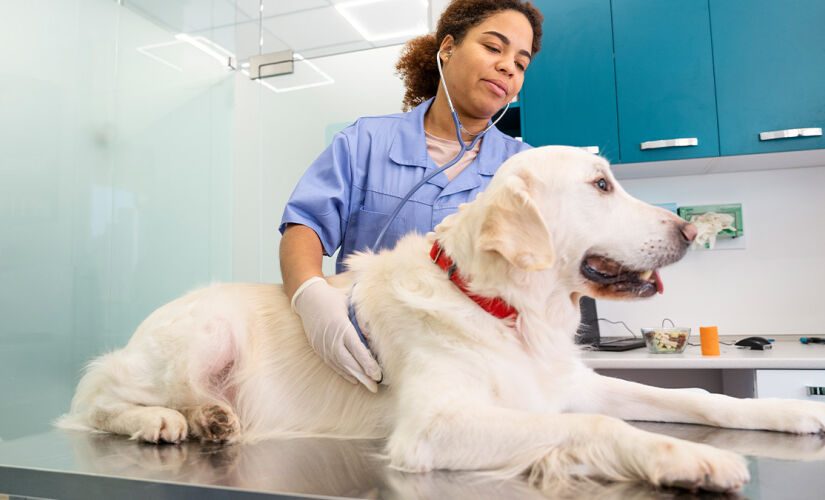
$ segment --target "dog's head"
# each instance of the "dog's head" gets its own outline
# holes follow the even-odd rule
[[[555,279],[561,279],[570,291],[594,297],[614,299],[648,297],[663,289],[657,270],[680,259],[695,236],[697,229],[672,213],[637,200],[624,191],[612,175],[607,160],[574,147],[549,146],[526,151],[514,156],[501,167],[481,200],[481,223],[477,234],[476,249],[482,252],[491,253],[511,266],[523,270],[555,269]]]

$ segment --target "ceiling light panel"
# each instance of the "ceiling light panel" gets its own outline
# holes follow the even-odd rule
[[[284,75],[254,80],[263,86],[277,93],[291,92],[320,86],[329,85],[334,83],[334,79],[325,72],[317,65],[311,61],[305,59],[300,54],[294,53],[294,73]],[[245,74],[248,74],[248,69],[244,69]]]
[[[360,41],[363,37],[351,26],[341,20],[340,16],[332,6],[327,8],[307,10],[291,14],[264,18],[263,23],[264,30],[269,32],[276,39],[297,52],[304,53],[308,50],[324,47],[333,48],[339,45]],[[268,46],[267,36],[265,32],[264,37],[264,52],[273,51]]]
[[[338,44],[333,47],[320,47],[313,49],[306,49],[301,53],[307,58],[316,58],[357,51],[375,48],[375,44],[368,42],[362,39],[355,42]]]
[[[424,34],[428,32],[428,3],[424,0],[353,0],[335,3],[335,8],[360,34],[363,38],[371,42],[384,41],[409,38],[413,36]]]
[[[263,0],[263,17],[268,17],[278,15],[282,15],[296,12],[323,7],[328,7],[331,3],[327,0]],[[259,0],[237,0],[236,4],[239,10],[256,19],[258,18],[259,8],[260,3]]]

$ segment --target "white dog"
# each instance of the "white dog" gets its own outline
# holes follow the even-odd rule
[[[825,430],[825,405],[801,401],[751,400],[657,388],[598,375],[582,364],[574,340],[580,295],[619,299],[652,296],[661,285],[656,269],[681,259],[696,230],[671,213],[633,199],[616,183],[605,160],[573,147],[543,147],[520,153],[504,163],[485,193],[447,218],[429,236],[407,235],[392,251],[359,254],[348,259],[349,272],[328,279],[352,295],[358,320],[369,334],[369,344],[383,368],[384,382],[374,394],[339,377],[311,350],[279,284],[226,284],[195,291],[156,310],[141,324],[125,348],[93,360],[80,383],[69,414],[61,419],[60,426],[108,431],[151,442],[180,442],[188,437],[227,442],[293,434],[388,438],[386,449],[391,465],[408,471],[451,470],[487,470],[501,477],[525,474],[539,487],[573,475],[719,490],[736,490],[750,478],[743,458],[734,453],[636,429],[620,419],[694,423],[739,428],[814,434]],[[518,314],[501,319],[488,312],[469,296],[495,298]],[[431,258],[440,251],[439,260],[450,259],[469,289],[464,293]]]

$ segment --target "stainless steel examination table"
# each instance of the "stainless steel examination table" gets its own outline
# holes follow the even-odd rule
[[[205,499],[370,498],[409,499],[545,498],[521,481],[491,482],[475,474],[439,472],[424,474],[410,474],[390,469],[380,454],[382,442],[321,439],[272,440],[251,445],[220,446],[189,442],[179,445],[153,445],[137,443],[118,436],[62,431],[53,431],[0,444],[0,496],[72,499]],[[742,497],[756,499],[825,499],[825,440],[819,436],[798,436],[769,432],[720,429],[701,426],[674,424],[634,423],[644,429],[733,450],[747,455],[752,480],[741,493]],[[557,492],[553,497],[588,498],[691,498],[691,493],[656,489],[644,484],[594,484],[565,493]]]

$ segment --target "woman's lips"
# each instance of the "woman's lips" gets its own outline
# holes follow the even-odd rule
[[[500,97],[505,97],[506,95],[506,91],[500,86],[493,82],[488,80],[484,80],[484,81],[493,92]]]

